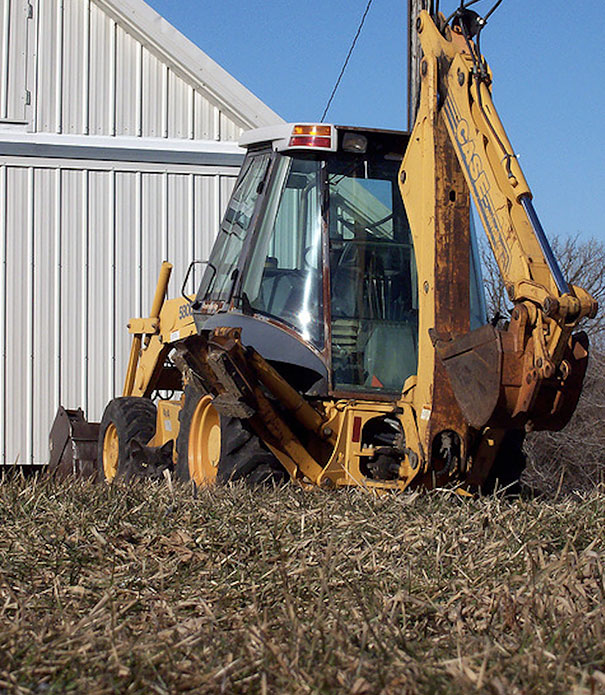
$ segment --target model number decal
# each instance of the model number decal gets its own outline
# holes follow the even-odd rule
[[[490,193],[490,184],[480,154],[475,151],[475,144],[467,121],[461,117],[452,98],[448,95],[444,107],[444,113],[454,136],[461,158],[470,180],[478,210],[487,232],[491,238],[493,249],[499,257],[503,271],[506,272],[510,264],[510,256],[506,245],[503,239],[503,232],[497,212]]]
[[[187,303],[189,304],[184,304],[180,306],[179,307],[179,319],[184,319],[190,316],[192,316],[193,313],[192,304]]]

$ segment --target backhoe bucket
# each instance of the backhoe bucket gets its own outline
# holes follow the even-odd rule
[[[531,422],[532,429],[557,431],[563,428],[572,416],[580,395],[588,361],[588,337],[581,331],[572,335],[563,356],[565,372],[557,373],[549,379],[540,379],[533,365],[533,354],[530,343],[524,350],[515,350],[514,332],[499,331],[489,324],[453,340],[435,340],[436,351],[446,370],[456,399],[464,417],[472,427],[479,429],[485,425],[510,427],[512,421],[519,427]]]
[[[97,447],[99,427],[99,423],[91,423],[86,420],[82,409],[68,410],[60,406],[57,412],[49,437],[50,456],[48,470],[50,474],[63,478],[73,475],[92,477],[96,474]]]
[[[485,325],[459,338],[449,341],[437,340],[435,346],[437,353],[447,372],[455,397],[465,419],[473,427],[479,429],[489,421],[495,410],[500,396],[502,368],[502,347],[500,334],[492,325]]]

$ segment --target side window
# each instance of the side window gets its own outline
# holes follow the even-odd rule
[[[240,254],[254,215],[256,205],[261,188],[261,184],[267,173],[270,161],[270,154],[266,153],[246,158],[239,178],[226,210],[219,233],[211,254],[209,266],[204,276],[200,291],[201,299],[208,293],[208,298],[218,301],[226,301],[229,297],[234,278],[233,273],[237,266]]]

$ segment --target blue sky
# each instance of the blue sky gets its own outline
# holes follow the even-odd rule
[[[587,0],[583,3],[566,0],[504,0],[482,34],[482,48],[494,73],[494,101],[532,189],[536,206],[547,234],[594,236],[605,243],[605,42],[603,38],[603,3],[599,0]],[[150,5],[286,120],[319,120],[368,0],[262,0],[147,0]],[[407,0],[374,0],[357,46],[326,120],[334,123],[405,129],[407,120],[406,29]],[[454,0],[440,0],[447,13],[459,4]],[[484,13],[493,3],[485,0],[474,7]]]

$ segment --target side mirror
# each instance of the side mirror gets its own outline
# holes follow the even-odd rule
[[[186,293],[186,286],[190,276],[192,270],[195,265],[207,265],[211,268],[213,272],[211,280],[209,287],[210,288],[212,281],[216,275],[216,267],[211,263],[209,261],[193,260],[189,265],[184,278],[181,289],[181,294],[194,308],[198,308],[192,305],[196,304],[195,300],[191,301],[189,297]]]

